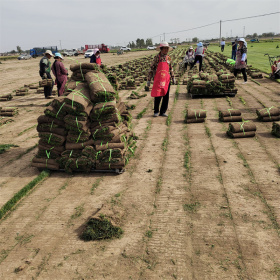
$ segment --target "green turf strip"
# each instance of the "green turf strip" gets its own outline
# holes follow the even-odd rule
[[[42,171],[39,175],[25,186],[12,197],[8,202],[4,204],[0,210],[0,219],[2,219],[8,211],[10,211],[18,202],[21,199],[40,182],[46,178],[50,175],[50,172],[48,171]]]

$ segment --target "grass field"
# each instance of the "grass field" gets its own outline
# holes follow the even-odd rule
[[[271,56],[280,56],[280,41],[275,41],[255,43],[248,42],[247,46],[248,48],[248,64],[252,65],[257,68],[266,73],[270,73],[270,66],[268,56],[263,55],[267,53]],[[226,56],[231,57],[231,44],[226,44],[225,48],[224,53]],[[221,52],[220,46],[216,45],[209,45],[208,49],[215,52]],[[276,47],[279,46],[279,48]]]

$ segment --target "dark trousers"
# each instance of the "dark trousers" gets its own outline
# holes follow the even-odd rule
[[[154,98],[154,113],[158,113],[163,114],[167,111],[168,107],[169,98],[170,82],[169,85],[168,90],[165,96],[157,97]],[[159,109],[160,103],[162,99],[162,102],[160,110]]]
[[[52,86],[44,86],[44,92],[45,98],[46,98],[52,95],[52,91],[54,83],[52,80]],[[51,73],[46,73],[47,75],[47,79],[52,79],[51,75],[49,74]],[[43,74],[39,72],[41,77],[43,77]]]
[[[236,60],[236,51],[232,51],[232,54],[231,59]]]
[[[192,69],[194,65],[195,65],[198,60],[199,62],[199,71],[203,70],[202,69],[202,56],[200,55],[196,55],[193,63],[191,66],[191,70]]]
[[[221,50],[223,53],[225,45],[221,45]]]
[[[234,69],[234,76],[236,77],[238,72],[239,72],[240,70],[243,75],[244,82],[247,82],[247,78],[246,69],[244,68],[240,69]]]

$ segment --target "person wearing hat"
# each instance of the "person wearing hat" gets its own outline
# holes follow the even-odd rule
[[[154,81],[153,86],[151,93],[151,96],[155,98],[154,101],[154,117],[158,117],[159,115],[165,117],[169,116],[166,113],[168,106],[169,99],[170,81],[170,77],[175,85],[175,79],[173,71],[171,64],[171,57],[167,54],[172,49],[167,42],[162,42],[156,49],[160,51],[158,55],[155,56],[152,62],[150,70],[148,75],[147,84],[148,88],[150,86],[150,82],[153,77]],[[160,105],[161,100],[162,101],[161,108]]]
[[[234,72],[234,76],[237,77],[237,74],[240,70],[242,73],[245,85],[247,82],[246,66],[247,54],[247,43],[244,38],[239,38],[238,41],[238,46],[236,54],[236,60]]]
[[[90,63],[95,63],[100,66],[101,66],[101,63],[100,52],[98,48],[95,48],[93,51],[93,55],[91,56]]]
[[[197,48],[195,50],[195,56],[193,64],[191,66],[191,70],[196,63],[197,62],[199,62],[199,72],[203,71],[202,70],[202,62],[205,50],[203,46],[202,42],[200,42],[197,44]]]
[[[44,55],[44,57],[40,60],[39,65],[39,75],[40,75],[42,79],[52,79],[50,72],[51,72],[51,65],[50,58],[53,57],[52,51],[48,50],[47,50]],[[50,86],[49,84],[45,86],[44,87],[44,92],[45,98],[51,98],[52,91],[53,85],[54,84],[52,80],[52,85]]]
[[[185,57],[184,58],[185,69],[187,70],[188,63],[191,67],[192,62],[193,64],[194,58],[194,53],[193,48],[194,47],[190,46],[186,53]]]
[[[55,82],[56,86],[57,84],[58,96],[62,96],[64,93],[65,85],[67,81],[67,77],[68,73],[62,62],[63,58],[61,54],[59,53],[55,53],[54,60],[55,58],[55,62],[53,64],[51,69],[56,79]]]

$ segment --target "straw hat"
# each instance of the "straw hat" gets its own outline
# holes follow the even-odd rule
[[[191,46],[188,48],[191,50],[193,50],[193,47]]]
[[[60,53],[55,53],[54,58],[61,58],[63,60],[64,59]]]
[[[160,51],[160,48],[163,47],[168,47],[170,52],[172,49],[173,48],[169,46],[168,42],[164,42],[160,43],[160,45],[155,49],[158,51]]]
[[[51,50],[47,50],[44,55],[47,55],[48,54],[53,57],[54,56]]]

